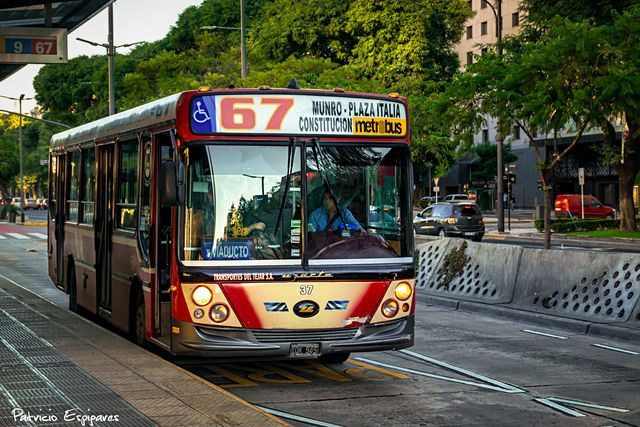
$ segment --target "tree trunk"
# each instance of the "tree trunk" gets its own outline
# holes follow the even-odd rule
[[[619,190],[620,230],[629,232],[638,231],[638,227],[635,216],[636,215],[633,198],[633,188],[636,175],[640,169],[640,136],[638,136],[638,125],[637,118],[628,115],[630,135],[625,142],[623,156],[624,162],[616,165],[616,169],[619,177]]]
[[[629,135],[626,140],[623,147],[616,138],[615,129],[609,120],[604,119],[600,121],[600,125],[603,132],[605,144],[609,146],[615,153],[621,153],[621,157],[615,156],[613,165],[618,173],[620,230],[625,231],[637,231],[638,229],[635,218],[635,211],[633,199],[633,189],[635,177],[640,169],[640,137],[638,133],[639,128],[638,117],[632,114],[627,112],[627,123],[629,130]]]
[[[627,231],[638,231],[635,216],[635,209],[633,201],[633,189],[635,177],[631,167],[622,167],[623,165],[618,166],[619,184],[619,190],[620,230]]]

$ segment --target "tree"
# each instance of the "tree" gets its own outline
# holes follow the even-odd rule
[[[478,161],[471,173],[472,181],[481,181],[487,184],[493,182],[496,173],[497,153],[497,147],[495,143],[489,142],[485,142],[475,146],[474,151],[478,158]],[[506,143],[503,147],[503,160],[505,164],[514,163],[518,157],[512,153],[510,144]]]
[[[202,30],[203,26],[239,27],[239,6],[236,0],[205,0],[200,6],[187,8],[164,39],[138,46],[128,55],[117,55],[116,72],[117,110],[130,108],[176,92],[201,87],[256,87],[264,85],[284,87],[294,76],[303,88],[343,88],[347,90],[380,93],[398,92],[408,98],[411,111],[412,154],[417,170],[425,172],[426,161],[433,162],[437,173],[444,174],[458,154],[458,147],[447,138],[443,119],[435,114],[431,102],[432,95],[443,90],[443,81],[451,78],[459,65],[453,46],[461,37],[464,21],[472,14],[465,0],[433,0],[372,2],[364,0],[336,1],[305,0],[298,2],[279,0],[258,0],[247,3],[249,78],[240,79],[240,43],[238,31]],[[105,56],[73,58],[67,65],[45,65],[35,80],[38,100],[48,118],[76,125],[104,116],[107,111],[107,78]]]
[[[556,166],[578,142],[583,132],[600,112],[590,89],[595,83],[597,62],[591,57],[597,54],[598,38],[589,32],[589,25],[585,23],[576,24],[556,18],[542,42],[531,43],[526,35],[505,39],[502,56],[490,51],[474,64],[469,65],[464,73],[460,74],[447,89],[443,99],[449,103],[448,114],[452,116],[453,134],[461,141],[469,140],[483,125],[483,113],[500,119],[503,132],[517,124],[523,130],[536,153],[545,195],[545,249],[550,248],[550,217],[553,173]],[[559,133],[567,128],[573,128],[572,142],[565,146],[558,145]],[[552,141],[552,152],[550,156],[543,153],[536,140],[535,134],[543,136],[545,152],[548,139]]]
[[[594,68],[593,84],[589,89],[592,95],[596,99],[594,123],[600,126],[604,136],[602,154],[605,160],[614,165],[619,178],[620,229],[627,231],[634,231],[638,229],[633,200],[633,184],[635,176],[640,172],[640,53],[637,48],[640,41],[640,29],[637,23],[640,18],[640,7],[637,0],[625,0],[619,1],[605,0],[595,3],[567,0],[552,2],[548,0],[525,0],[522,5],[530,14],[526,28],[530,39],[534,40],[552,32],[550,17],[560,16],[587,27],[587,31],[574,35],[578,37],[586,36],[598,42],[592,43],[593,54],[585,58]],[[617,138],[614,125],[618,118],[624,117],[629,131],[623,146],[622,139]],[[567,69],[568,78],[572,78],[571,69]],[[577,45],[583,44],[581,40],[576,39]]]
[[[263,16],[256,23],[256,27],[251,37],[257,50],[265,57],[278,61],[283,61],[292,56],[299,58],[307,56],[315,58],[325,58],[340,64],[345,64],[350,56],[350,52],[356,41],[352,36],[347,33],[344,23],[344,15],[351,2],[342,0],[305,0],[293,2],[289,0],[275,0],[265,5]]]

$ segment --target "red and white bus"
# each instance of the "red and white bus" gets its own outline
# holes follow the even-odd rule
[[[53,135],[50,149],[49,274],[55,285],[69,294],[69,308],[96,314],[128,333],[140,344],[153,343],[174,354],[214,357],[281,358],[317,357],[328,362],[344,361],[351,352],[405,348],[413,344],[415,293],[411,197],[412,180],[406,99],[395,94],[378,95],[332,91],[268,88],[211,90],[203,88],[177,94]]]

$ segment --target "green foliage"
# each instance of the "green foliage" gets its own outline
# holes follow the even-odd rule
[[[438,288],[448,289],[451,282],[454,278],[460,276],[470,259],[465,252],[468,245],[466,241],[463,241],[458,248],[453,248],[449,254],[445,257],[442,268],[443,272],[443,276],[439,283]]]
[[[620,225],[620,220],[592,219],[586,219],[584,220],[557,220],[551,221],[551,231],[558,233],[563,233],[579,231],[591,231],[596,230],[617,229]],[[544,220],[535,220],[534,224],[538,231],[542,232],[544,228]]]
[[[12,204],[8,204],[0,208],[0,219],[3,220],[7,219],[10,214],[13,213],[19,213],[20,209]]]
[[[367,0],[304,0],[297,2],[281,0],[256,0],[245,3],[249,78],[240,79],[240,32],[236,30],[212,29],[203,31],[202,26],[240,27],[239,4],[234,0],[206,0],[199,6],[186,8],[164,39],[136,46],[129,55],[116,55],[116,110],[121,111],[170,94],[203,86],[216,87],[284,87],[294,76],[303,88],[342,88],[346,90],[379,93],[399,92],[408,98],[411,111],[412,155],[417,171],[424,171],[426,162],[433,162],[435,174],[444,175],[464,148],[451,135],[448,125],[451,116],[441,114],[441,104],[433,105],[447,80],[456,73],[458,62],[453,47],[461,36],[464,23],[471,13],[465,0],[434,0],[371,2]],[[46,65],[33,80],[38,100],[46,118],[76,125],[105,116],[108,110],[107,60],[104,55],[74,58],[64,65]]]
[[[352,64],[362,68],[366,74],[393,86],[395,90],[409,94],[420,87],[424,89],[423,82],[445,80],[454,74],[458,66],[457,57],[452,47],[459,39],[463,23],[470,15],[470,11],[465,2],[460,0],[422,0],[409,2],[400,0],[373,2],[366,0],[354,0],[345,15],[345,23],[348,33],[358,41],[352,51]]]
[[[483,181],[486,183],[493,180],[496,173],[497,157],[497,147],[495,143],[486,142],[475,146],[474,150],[479,159],[477,163],[473,165],[471,176],[473,181]],[[507,143],[503,145],[503,160],[504,164],[512,163],[516,161],[518,157],[511,152],[511,145]]]
[[[329,59],[334,62],[345,64],[355,43],[355,39],[346,32],[344,24],[344,15],[350,3],[343,0],[304,0],[293,2],[286,0],[275,0],[266,4],[262,18],[256,22],[256,28],[252,36],[256,49],[266,57],[278,61],[283,61],[292,56],[299,58],[307,56]]]

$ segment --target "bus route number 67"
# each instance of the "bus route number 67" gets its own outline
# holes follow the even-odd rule
[[[293,106],[294,102],[293,98],[279,98],[259,97],[259,104],[256,105],[254,97],[249,96],[247,97],[223,97],[220,102],[220,112],[221,126],[227,130],[254,130],[256,126],[256,110],[261,114],[267,114],[271,113],[264,128],[257,131],[281,131],[283,122],[287,114]]]

